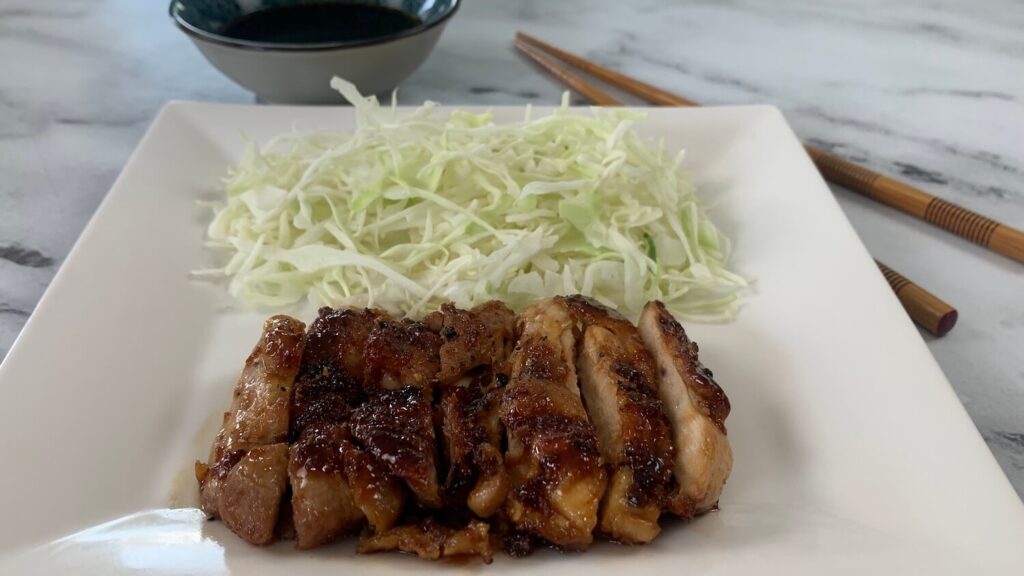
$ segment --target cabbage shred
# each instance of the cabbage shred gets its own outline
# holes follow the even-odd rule
[[[429,102],[410,112],[361,96],[353,85],[336,77],[331,84],[354,106],[358,124],[354,132],[294,132],[276,137],[261,147],[249,142],[240,162],[228,172],[225,202],[217,204],[208,232],[210,244],[231,254],[224,267],[199,273],[230,277],[229,293],[253,305],[277,307],[305,300],[333,306],[378,306],[415,317],[447,300],[466,308],[497,297],[516,308],[554,294],[582,293],[635,318],[647,300],[660,299],[679,316],[708,320],[724,320],[734,316],[747,282],[726,267],[729,243],[706,216],[681,165],[682,153],[673,158],[637,135],[633,126],[646,115],[635,111],[595,109],[588,115],[572,114],[564,97],[562,107],[551,115],[532,119],[529,106],[524,121],[497,125],[489,114],[442,112]]]

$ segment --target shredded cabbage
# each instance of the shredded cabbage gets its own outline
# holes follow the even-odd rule
[[[253,305],[277,307],[304,300],[335,306],[378,306],[415,317],[447,300],[466,308],[496,297],[515,307],[555,294],[582,293],[635,318],[646,301],[658,298],[679,316],[708,320],[731,319],[737,309],[747,281],[726,268],[729,243],[706,216],[681,165],[682,152],[673,158],[638,136],[633,127],[646,116],[636,111],[595,109],[588,116],[571,113],[566,96],[559,111],[534,119],[528,106],[524,121],[497,125],[490,115],[457,111],[442,114],[431,101],[410,112],[361,96],[353,85],[336,77],[331,84],[354,106],[358,125],[354,132],[296,132],[278,136],[260,147],[250,142],[226,180],[226,202],[216,204],[208,232],[209,244],[231,254],[224,266],[197,274],[230,277],[229,293]]]

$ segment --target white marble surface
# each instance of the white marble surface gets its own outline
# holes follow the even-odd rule
[[[1016,0],[908,0],[901,2],[850,0],[810,3],[797,0],[617,1],[467,0],[430,59],[402,88],[401,101],[415,104],[427,98],[451,104],[556,103],[562,88],[517,57],[510,46],[514,30],[521,29],[707,104],[777,103],[801,137],[1024,229],[1024,4]],[[160,105],[170,99],[252,102],[252,96],[216,73],[168,20],[165,0],[3,0],[0,4],[0,358],[5,353]],[[1017,491],[1024,496],[1024,267],[846,191],[834,190],[871,253],[960,308],[959,326],[941,340],[922,334]]]

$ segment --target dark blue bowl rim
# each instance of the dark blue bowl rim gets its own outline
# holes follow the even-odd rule
[[[220,45],[236,48],[261,51],[292,51],[296,52],[317,51],[326,51],[344,48],[360,47],[386,43],[399,39],[416,35],[443,24],[455,14],[461,5],[461,0],[451,0],[452,4],[448,11],[435,21],[428,24],[422,23],[414,27],[395,33],[364,40],[327,42],[323,43],[284,43],[262,42],[243,40],[217,34],[194,26],[176,14],[174,8],[178,0],[171,0],[168,11],[171,18],[179,28],[189,36]]]

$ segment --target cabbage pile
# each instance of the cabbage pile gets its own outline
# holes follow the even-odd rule
[[[225,267],[198,271],[199,275],[229,276],[229,293],[253,305],[275,307],[305,300],[333,306],[377,306],[415,317],[447,300],[465,308],[495,298],[517,307],[554,294],[583,293],[634,318],[647,300],[660,299],[678,316],[708,320],[729,319],[735,314],[747,282],[726,267],[729,243],[706,216],[681,165],[682,153],[670,158],[662,145],[640,139],[633,127],[645,117],[637,111],[596,109],[583,116],[568,109],[567,97],[554,113],[535,119],[529,106],[522,122],[496,124],[489,113],[443,112],[432,102],[413,110],[380,106],[376,99],[361,96],[353,85],[335,77],[331,84],[354,106],[358,127],[352,132],[291,132],[258,146],[251,142],[226,181],[226,200],[216,205],[208,233],[209,243],[229,253]]]

